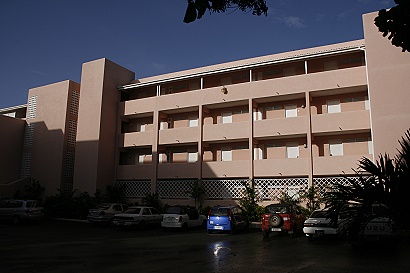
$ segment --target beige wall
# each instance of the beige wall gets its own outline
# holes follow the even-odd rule
[[[410,89],[409,91],[410,81],[409,73],[410,69],[410,54],[402,52],[400,48],[393,46],[390,41],[379,32],[374,24],[374,19],[377,13],[363,14],[364,34],[365,38],[369,93],[371,109],[371,117],[375,156],[381,154],[388,153],[392,157],[396,154],[399,147],[398,141],[410,127],[410,110],[409,103]]]
[[[42,186],[46,188],[45,195],[56,194],[58,189],[62,189],[64,180],[65,158],[65,154],[67,150],[67,122],[69,118],[69,108],[70,104],[69,97],[69,92],[74,90],[79,91],[79,84],[71,81],[65,81],[31,89],[29,91],[28,97],[37,96],[37,100],[36,115],[34,119],[27,116],[27,123],[34,124],[34,131],[33,146],[25,148],[25,152],[31,152],[32,156],[31,163],[31,177],[39,181]]]
[[[105,186],[113,184],[115,180],[115,169],[119,161],[119,153],[117,149],[117,136],[121,129],[116,127],[122,125],[118,116],[117,116],[120,99],[120,92],[117,91],[117,86],[129,83],[134,79],[134,73],[106,59],[100,59],[83,64],[81,80],[81,91],[78,122],[78,132],[77,137],[74,182],[74,188],[94,194],[97,189],[105,190]]]
[[[1,115],[0,116],[0,126],[1,130],[0,137],[0,184],[7,184],[12,182],[20,178],[21,170],[22,157],[24,136],[25,124],[24,120],[17,119]],[[0,190],[0,198],[4,197],[1,193],[1,187]]]

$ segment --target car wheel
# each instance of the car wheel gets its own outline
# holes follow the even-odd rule
[[[269,238],[269,236],[270,232],[266,230],[262,230],[262,234],[263,238]]]
[[[19,224],[20,222],[20,217],[18,215],[14,215],[12,221],[13,224]]]
[[[292,227],[292,231],[290,235],[293,239],[294,238],[298,237],[298,231],[297,226],[295,223]]]
[[[279,215],[275,213],[273,214],[269,217],[269,224],[274,227],[278,227],[282,225],[283,221],[282,217]]]
[[[237,233],[237,229],[235,225],[232,225],[231,228],[230,233],[233,235]]]
[[[139,225],[138,223],[138,227],[140,230],[144,230],[146,226],[146,225],[145,221],[140,221]]]

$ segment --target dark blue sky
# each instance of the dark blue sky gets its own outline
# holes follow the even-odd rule
[[[26,103],[28,89],[69,79],[80,83],[82,63],[101,58],[107,58],[135,72],[138,78],[247,58],[359,39],[363,38],[361,15],[367,13],[394,6],[394,0],[340,0],[268,0],[269,15],[259,17],[237,11],[230,11],[224,14],[206,14],[202,19],[189,24],[182,23],[187,0],[0,0],[0,108],[12,106]]]

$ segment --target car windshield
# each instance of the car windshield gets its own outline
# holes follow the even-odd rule
[[[327,211],[315,211],[311,214],[310,218],[327,218],[326,215]]]
[[[212,208],[211,211],[210,215],[213,216],[227,216],[229,212],[229,208]]]
[[[289,213],[289,211],[287,206],[268,206],[265,208],[266,212],[271,213]]]
[[[131,208],[127,209],[124,213],[131,214],[140,214],[141,208]]]
[[[105,210],[109,209],[110,205],[111,204],[101,204],[96,208],[101,210]]]
[[[26,206],[26,207],[31,208],[36,208],[37,206],[37,201],[27,201]]]
[[[183,209],[180,207],[169,207],[166,212],[166,213],[171,214],[183,214]]]

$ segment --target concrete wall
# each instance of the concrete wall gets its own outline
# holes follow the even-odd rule
[[[392,45],[390,41],[379,32],[374,24],[374,19],[378,13],[363,14],[363,19],[366,53],[369,93],[371,109],[371,122],[375,156],[381,154],[388,153],[392,157],[396,154],[399,147],[398,141],[410,127],[410,92],[409,88],[410,84],[410,79],[409,75],[410,67],[410,53],[401,52],[401,49]]]
[[[25,125],[25,121],[1,115],[0,116],[0,127],[1,131],[0,136],[0,184],[7,184],[16,180],[20,178],[23,146]],[[2,196],[0,192],[0,197]]]
[[[83,64],[81,80],[81,92],[79,108],[78,127],[74,180],[74,188],[94,194],[97,189],[104,190],[106,186],[112,184],[115,179],[115,168],[118,163],[117,146],[117,133],[119,131],[116,125],[121,124],[117,115],[120,98],[120,92],[117,91],[117,86],[129,83],[134,79],[134,73],[106,59],[100,59]]]

